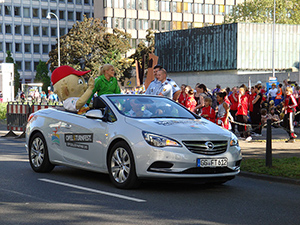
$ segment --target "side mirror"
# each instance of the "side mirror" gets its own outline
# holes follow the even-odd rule
[[[93,109],[95,110],[90,110],[84,115],[88,118],[93,119],[99,119],[103,120],[104,118],[104,117],[101,110],[97,109]]]

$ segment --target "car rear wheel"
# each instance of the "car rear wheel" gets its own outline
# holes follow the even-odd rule
[[[110,178],[114,185],[119,188],[127,189],[134,188],[138,187],[140,183],[137,177],[135,167],[134,159],[133,154],[130,148],[126,142],[122,141],[120,141],[114,145],[109,153],[108,160],[108,169]]]
[[[43,173],[52,171],[54,167],[54,165],[50,163],[49,158],[47,144],[42,134],[41,133],[38,133],[34,134],[30,141],[29,146],[29,158],[30,164],[32,168],[35,172],[38,172]]]

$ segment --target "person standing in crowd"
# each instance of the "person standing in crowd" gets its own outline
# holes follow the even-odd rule
[[[261,131],[262,133],[261,120],[261,109],[262,95],[260,91],[261,90],[261,86],[262,85],[259,84],[255,85],[255,89],[254,89],[256,94],[255,98],[252,100],[253,108],[252,113],[251,111],[250,115],[253,131],[253,135],[256,136],[262,136]]]
[[[187,97],[185,103],[185,107],[191,111],[193,112],[195,108],[197,103],[194,97],[194,90],[189,86],[187,86],[186,89]]]
[[[87,102],[88,105],[96,92],[98,97],[99,96],[103,94],[120,94],[121,92],[118,82],[115,76],[114,77],[115,73],[114,68],[111,64],[106,64],[100,67],[100,75],[99,77],[95,79],[95,84],[92,95]]]
[[[230,103],[230,113],[235,121],[236,119],[236,115],[238,104],[238,96],[237,89],[238,88],[234,87],[232,89],[232,94],[228,97],[230,101],[231,105]],[[232,128],[232,132],[235,133],[235,123],[231,123]]]
[[[147,95],[156,95],[156,94],[158,90],[161,86],[161,82],[159,81],[158,81],[157,77],[157,73],[161,68],[162,70],[162,66],[158,65],[157,65],[155,66],[154,67],[153,72],[154,76],[154,80],[150,83],[145,93]]]
[[[157,95],[163,96],[167,97],[171,99],[173,98],[173,93],[171,84],[167,81],[167,71],[164,69],[160,69],[157,73],[157,80],[161,82],[161,86],[157,92]]]
[[[199,84],[201,85],[198,85],[196,94],[195,95],[195,99],[198,99],[197,105],[194,110],[195,113],[200,115],[201,114],[201,110],[204,106],[204,101],[205,97],[209,96],[207,94],[207,89],[205,85],[203,84]]]
[[[213,89],[212,94],[212,95],[216,95],[217,93],[221,91],[221,86],[218,84],[217,84],[215,89]]]
[[[211,106],[212,104],[212,99],[209,97],[207,97],[204,99],[204,103],[205,105],[202,109],[201,116],[208,120],[210,120],[210,121],[215,123],[216,122],[215,119],[216,116],[215,111]]]
[[[274,83],[273,82],[272,86],[271,90],[270,88],[267,95],[268,99],[268,101],[269,101],[273,100],[274,102],[277,95],[278,89],[276,88],[276,84]]]
[[[282,101],[283,94],[282,89],[282,84],[279,84],[278,86],[278,90],[276,94],[275,101],[275,106],[279,105]]]
[[[218,108],[217,118],[216,120],[218,125],[223,127],[224,128],[228,130],[230,128],[229,119],[228,121],[229,111],[229,105],[225,102],[226,92],[218,92],[216,95],[218,103],[219,103]]]
[[[291,87],[287,87],[286,90],[286,96],[284,104],[284,113],[285,113],[283,121],[283,126],[286,130],[289,135],[289,139],[285,141],[288,142],[295,142],[295,138],[298,136],[294,133],[294,124],[293,124],[297,102],[295,98],[292,94],[293,94],[293,90]]]
[[[186,89],[187,85],[183,84],[181,86],[181,92],[178,99],[178,103],[179,103],[184,106],[185,104],[185,103],[187,96]]]
[[[247,125],[248,117],[248,98],[246,94],[246,91],[244,86],[241,86],[239,89],[238,108],[236,115],[236,118],[237,122],[242,123],[243,123],[243,125],[239,124],[238,126],[238,130],[241,138],[245,138],[246,141],[251,141],[252,139],[249,129]]]

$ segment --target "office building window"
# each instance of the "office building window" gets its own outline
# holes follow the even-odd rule
[[[122,18],[116,18],[118,17],[114,18],[115,23],[114,26],[116,28],[124,28],[124,19]]]
[[[76,20],[81,21],[82,19],[82,13],[80,12],[76,12]]]
[[[124,6],[124,0],[114,0],[114,8],[123,8]]]
[[[14,15],[17,16],[21,16],[21,8],[20,7],[16,7],[15,5],[14,10]]]
[[[126,8],[129,9],[136,9],[136,0],[126,0]]]
[[[146,20],[139,20],[139,29],[146,30],[149,28],[148,23],[148,21]]]
[[[24,47],[25,53],[31,53],[31,44],[24,44]]]
[[[188,13],[192,13],[192,3],[185,3],[187,2],[183,3],[183,12]]]
[[[0,24],[0,34],[2,34],[2,24]]]
[[[15,62],[18,70],[22,70],[22,61],[17,61]]]
[[[172,4],[168,1],[161,1],[161,11],[166,12],[170,12],[170,4]]]
[[[21,52],[22,51],[22,47],[21,43],[15,43],[15,51],[17,52]]]
[[[48,31],[48,27],[42,27],[42,35],[45,36],[49,36]]]
[[[82,0],[76,0],[76,4],[82,4]]]
[[[60,33],[60,36],[62,36],[66,34],[65,28],[61,28],[59,29]]]
[[[174,2],[176,1],[172,2],[172,12],[176,12],[181,13],[182,11],[182,2]]]
[[[104,8],[108,8],[107,7],[111,8],[112,6],[112,0],[104,0]]]
[[[46,18],[47,16],[48,10],[47,9],[43,9],[41,10],[42,18]]]
[[[199,14],[203,14],[203,4],[198,3],[194,3],[194,13]]]
[[[8,24],[6,25],[5,26],[5,33],[8,34],[12,34],[12,25]]]
[[[205,14],[207,14],[212,15],[213,13],[213,5],[211,4],[205,4]]]
[[[73,3],[73,0],[68,0],[68,3]]]
[[[105,20],[107,22],[105,26],[109,28],[112,28],[112,18],[110,17],[104,17],[103,20]]]
[[[134,19],[127,19],[127,29],[136,29],[136,20]]]
[[[5,15],[10,16],[12,15],[12,7],[10,6],[6,6],[5,5],[4,10]]]
[[[68,11],[68,19],[69,21],[73,21],[74,19],[74,12]]]
[[[0,15],[2,15],[2,5],[0,5]]]
[[[12,51],[12,43],[6,42],[6,51],[9,51],[7,50]]]
[[[39,18],[39,9],[35,8],[32,8],[32,12],[33,18]]]
[[[192,27],[192,23],[190,22],[183,22],[183,29],[191,29]]]
[[[15,34],[21,34],[21,25],[15,25]]]
[[[65,0],[59,0],[59,2],[64,3],[65,3]]]
[[[51,50],[55,50],[56,49],[56,45],[51,45]]]
[[[34,62],[34,71],[38,70],[37,69],[38,64],[39,66],[39,62]]]
[[[225,10],[225,14],[230,14],[232,12],[233,6],[231,5],[226,5]]]
[[[31,35],[30,28],[30,26],[24,26],[24,35]]]
[[[42,50],[43,54],[48,54],[49,53],[49,49],[48,45],[44,45],[43,43]]]
[[[3,51],[2,41],[1,43],[0,41],[0,51]]]
[[[25,61],[25,69],[26,71],[30,71],[31,69],[31,61]]]
[[[65,11],[59,11],[59,18],[60,20],[64,20],[65,18]]]
[[[148,0],[138,0],[138,9],[144,10],[148,10]]]
[[[30,8],[26,7],[24,7],[23,10],[23,17],[28,18],[30,18]]]
[[[39,44],[34,44],[34,53],[40,53],[40,48],[39,50],[40,46]]]
[[[164,31],[169,31],[171,26],[171,22],[169,21],[161,21],[161,30]]]
[[[33,35],[38,36],[40,35],[39,28],[39,26],[33,26]]]
[[[149,28],[150,28],[154,30],[159,30],[159,21],[157,20],[151,20],[149,24]]]
[[[131,39],[131,47],[134,49],[136,49],[137,45],[136,46],[137,39]]]
[[[86,4],[86,5],[90,4],[90,1],[88,0],[84,0],[84,4]]]
[[[51,35],[52,37],[56,37],[57,35],[57,28],[55,28],[51,27]]]
[[[149,0],[149,10],[154,11],[159,11],[159,0]]]

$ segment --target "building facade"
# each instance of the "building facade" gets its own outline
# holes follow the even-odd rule
[[[48,12],[51,12],[57,15],[59,23],[59,32],[60,36],[66,34],[72,27],[75,22],[83,20],[84,13],[88,17],[92,17],[94,11],[93,0],[2,0],[0,3],[0,17],[2,22],[0,25],[0,62],[5,62],[6,54],[8,50],[12,52],[12,56],[17,64],[21,79],[21,83],[28,83],[32,82],[35,76],[36,68],[40,60],[47,62],[49,58],[48,54],[51,49],[56,48],[58,34],[57,19],[51,15],[51,19],[47,19]]]
[[[134,49],[140,40],[145,41],[146,31],[149,27],[153,30],[162,32],[167,31],[177,30],[201,27],[213,25],[222,24],[224,20],[224,16],[229,13],[234,5],[244,2],[244,0],[105,0],[101,1],[95,1],[95,17],[106,20],[107,22],[107,27],[110,29],[116,28],[123,29],[132,36],[131,45]]]

